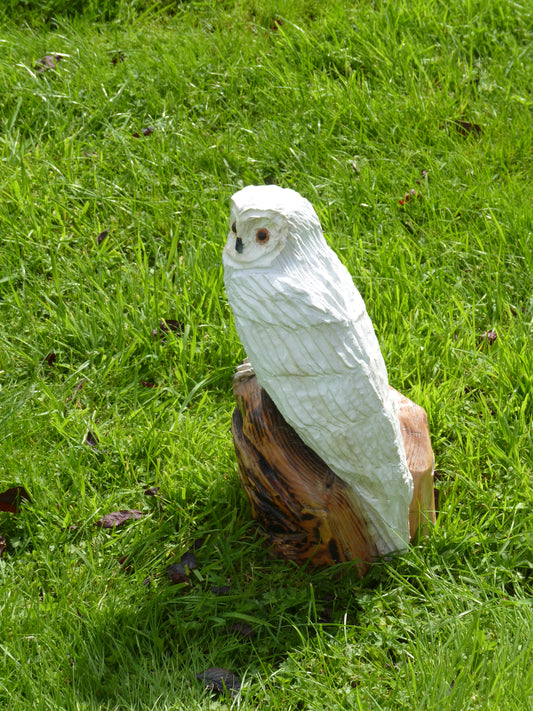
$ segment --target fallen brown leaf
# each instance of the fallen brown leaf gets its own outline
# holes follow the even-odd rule
[[[464,137],[466,137],[471,134],[474,135],[479,135],[482,133],[482,129],[481,125],[467,121],[461,120],[456,120],[452,122],[455,126],[458,132]]]
[[[247,638],[252,638],[255,634],[252,628],[248,625],[244,623],[237,623],[226,628],[227,634],[233,634],[240,635]]]
[[[482,339],[488,343],[490,347],[497,339],[498,338],[497,333],[495,330],[491,329],[492,330],[485,331],[482,335]]]
[[[165,334],[166,334],[172,331],[178,333],[179,335],[183,334],[184,328],[184,322],[173,319],[165,319],[160,321],[158,329],[152,329],[152,336],[155,338],[159,337],[163,342],[165,339]]]
[[[94,432],[90,431],[88,431],[85,442],[89,446],[94,448],[98,446],[99,442],[98,436]]]
[[[118,559],[119,566],[123,569],[123,571],[127,573],[131,573],[133,569],[133,567],[130,563],[130,558],[126,555],[127,556],[123,556]]]
[[[228,693],[231,697],[235,698],[240,690],[241,683],[238,677],[229,670],[222,668],[209,668],[202,672],[196,675],[197,679],[203,682],[207,689],[221,693]]]
[[[142,135],[147,136],[148,136],[156,130],[152,127],[146,127],[141,129],[141,131]],[[138,132],[134,132],[133,134],[132,132],[132,137],[136,138],[140,138],[141,136]]]
[[[106,239],[110,231],[109,229],[105,229],[100,233],[98,234],[97,239],[97,243],[100,244]]]
[[[47,55],[38,60],[38,62],[33,66],[37,73],[42,73],[46,71],[51,69],[55,69],[58,62],[61,61],[62,57],[61,55]]]
[[[135,510],[122,510],[117,512],[113,512],[104,516],[96,522],[96,525],[103,528],[114,528],[121,525],[129,520],[139,520],[144,515],[141,511]]]
[[[172,583],[172,584],[176,584],[185,583],[190,587],[190,583],[185,566],[180,563],[178,564],[172,564],[167,567],[167,574]]]
[[[149,496],[155,496],[158,494],[160,487],[158,486],[153,486],[155,487],[148,488],[143,491],[144,495]]]
[[[181,560],[181,564],[186,567],[190,570],[196,569],[198,566],[196,558],[193,552],[189,550],[189,551],[182,555]]]
[[[30,500],[30,496],[24,488],[20,486],[16,486],[9,489],[0,494],[0,511],[4,511],[14,513],[18,513],[20,510],[20,506],[23,500]]]

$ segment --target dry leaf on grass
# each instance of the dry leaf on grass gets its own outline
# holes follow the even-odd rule
[[[34,66],[34,70],[38,73],[42,73],[46,71],[51,69],[55,69],[58,62],[61,61],[62,57],[61,55],[46,55],[39,60]]]
[[[152,127],[148,127],[141,129],[142,135],[147,136],[154,132],[155,129]],[[135,138],[140,138],[140,134],[137,132],[135,132],[131,135]]]
[[[23,487],[17,486],[9,489],[0,494],[0,511],[4,511],[14,513],[19,513],[22,501],[26,500],[30,500],[30,496]]]
[[[99,442],[98,436],[94,432],[90,431],[87,432],[85,443],[89,446],[95,448],[98,446]]]
[[[172,564],[167,567],[167,574],[172,584],[177,584],[184,583],[190,587],[190,582],[188,577],[186,568],[183,564],[179,563],[180,564]]]
[[[194,541],[192,545],[192,549],[197,550],[199,550],[204,544],[206,540],[206,537],[200,537]]]
[[[487,341],[490,347],[497,339],[498,338],[497,333],[494,329],[489,329],[491,330],[485,331],[482,335],[482,337],[483,341]]]
[[[233,634],[242,636],[247,638],[251,638],[256,634],[250,625],[243,623],[236,623],[226,628],[227,634]]]
[[[102,244],[108,236],[108,235],[110,231],[109,229],[106,229],[101,232],[98,235],[96,239],[98,244]]]
[[[189,550],[184,554],[182,555],[181,560],[181,564],[186,567],[190,570],[198,568],[197,560],[193,552]]]
[[[232,698],[236,697],[241,687],[241,683],[238,677],[229,670],[222,668],[209,668],[195,676],[198,680],[202,681],[207,689],[221,693],[228,693]]]
[[[160,321],[158,329],[152,329],[152,336],[155,338],[159,337],[164,343],[165,340],[165,335],[172,331],[178,334],[178,335],[182,335],[184,330],[184,323],[175,319],[164,319]]]
[[[156,496],[158,493],[160,488],[159,486],[155,486],[150,488],[145,489],[143,493],[144,493],[145,496]]]
[[[114,528],[121,525],[129,520],[138,520],[144,515],[141,511],[135,510],[122,510],[120,511],[110,513],[104,516],[96,522],[96,525],[103,528]]]

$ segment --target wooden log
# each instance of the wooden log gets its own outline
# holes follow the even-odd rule
[[[364,575],[377,555],[377,549],[371,538],[355,492],[343,481],[308,447],[285,421],[266,392],[259,384],[247,362],[236,371],[233,390],[237,405],[232,418],[232,431],[240,478],[251,505],[252,515],[260,523],[276,554],[301,563],[308,561],[313,565],[322,565],[354,560],[359,574]],[[433,490],[433,456],[425,411],[393,389],[398,402],[398,412],[409,466],[414,482],[414,494],[409,513],[411,539],[420,527],[426,527],[435,521]]]

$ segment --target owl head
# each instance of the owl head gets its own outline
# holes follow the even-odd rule
[[[231,200],[230,227],[224,251],[224,262],[234,268],[261,267],[270,265],[274,259],[287,250],[292,251],[306,248],[305,242],[318,235],[323,239],[318,218],[310,202],[292,189],[285,189],[275,185],[249,186],[234,194]]]

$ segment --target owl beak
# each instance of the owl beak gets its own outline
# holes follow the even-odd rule
[[[241,238],[239,237],[237,237],[235,243],[235,248],[237,253],[241,254],[243,251],[243,243]]]

